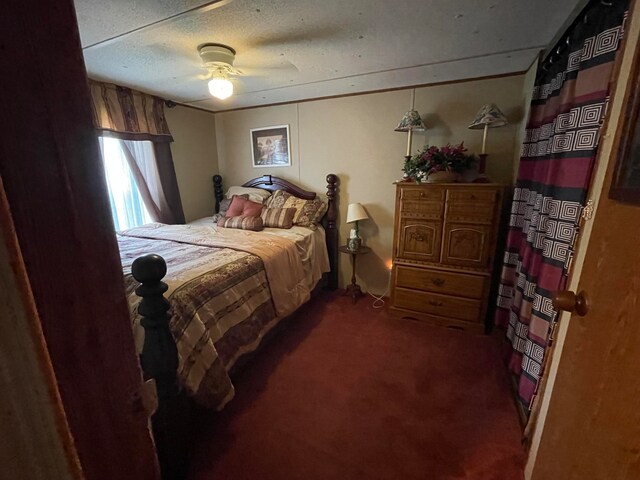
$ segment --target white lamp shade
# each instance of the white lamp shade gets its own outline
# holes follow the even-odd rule
[[[221,78],[217,77],[212,79],[208,82],[208,86],[210,94],[215,97],[219,99],[223,100],[229,97],[233,94],[233,83],[229,80],[225,78]]]
[[[364,220],[369,218],[363,206],[359,203],[348,204],[348,207],[346,223],[351,223],[357,221]]]

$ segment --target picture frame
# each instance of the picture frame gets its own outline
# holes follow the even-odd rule
[[[640,77],[640,52],[636,51],[632,66],[631,80],[632,84],[628,90],[624,101],[623,114],[617,129],[617,147],[613,147],[617,158],[609,192],[609,198],[623,203],[640,205],[640,90]]]
[[[273,126],[250,129],[252,160],[253,167],[257,168],[270,167],[284,167],[291,166],[291,159],[290,142],[289,125],[277,125]]]

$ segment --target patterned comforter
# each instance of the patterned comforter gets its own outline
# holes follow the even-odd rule
[[[240,356],[255,349],[265,334],[282,318],[291,313],[309,298],[310,288],[304,274],[298,246],[290,239],[262,233],[218,228],[214,226],[168,225],[152,224],[119,233],[118,239],[128,299],[132,315],[136,345],[140,352],[144,339],[144,334],[137,311],[139,300],[134,290],[138,284],[131,275],[131,263],[138,257],[153,252],[163,257],[167,264],[167,274],[164,280],[169,288],[165,295],[172,305],[171,329],[176,342],[180,361],[178,374],[183,385],[200,405],[220,410],[233,396],[235,390],[227,373]]]

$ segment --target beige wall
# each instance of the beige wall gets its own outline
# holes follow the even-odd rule
[[[170,130],[174,138],[171,148],[186,221],[192,220],[213,214],[214,197],[211,177],[218,172],[217,149],[215,131],[215,118],[214,114],[178,105],[173,108],[166,108],[165,113]]]
[[[373,248],[373,253],[362,258],[358,270],[360,283],[374,293],[382,293],[387,289],[388,275],[385,266],[392,254],[395,187],[391,183],[402,176],[401,170],[406,147],[407,134],[394,132],[394,128],[410,105],[411,89],[236,111],[216,114],[216,136],[218,140],[218,162],[225,186],[238,185],[254,177],[266,174],[278,175],[319,192],[325,191],[327,173],[336,173],[340,178],[339,202],[340,208],[340,239],[344,243],[350,227],[344,223],[347,205],[354,202],[362,202],[372,219],[361,223],[361,232],[366,244]],[[523,75],[512,76],[420,88],[416,89],[415,107],[422,115],[428,130],[414,135],[414,151],[427,142],[438,145],[464,141],[470,151],[480,152],[482,132],[466,128],[483,104],[493,102],[501,108],[511,122],[508,126],[490,130],[487,150],[489,154],[487,173],[495,182],[512,183],[515,145],[519,142],[523,112]],[[252,168],[249,129],[280,124],[290,124],[292,166],[284,168]],[[341,257],[341,277],[343,286],[350,276],[348,258]]]

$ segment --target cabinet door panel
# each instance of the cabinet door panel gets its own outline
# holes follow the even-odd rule
[[[438,262],[440,259],[441,225],[439,222],[434,222],[426,220],[419,220],[408,218],[402,218],[400,222],[399,242],[397,255],[399,259],[404,259],[431,262]]]
[[[442,263],[446,264],[464,266],[479,268],[488,268],[491,248],[490,242],[491,226],[487,225],[471,225],[455,223],[446,223],[444,229],[444,246],[442,256]]]

